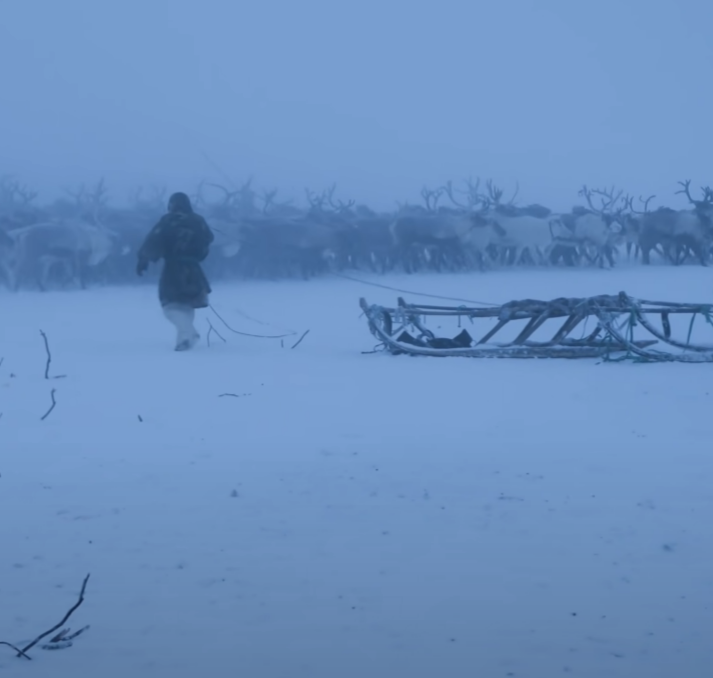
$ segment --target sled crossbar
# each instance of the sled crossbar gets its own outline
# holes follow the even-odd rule
[[[614,295],[604,295],[582,298],[559,298],[548,301],[529,299],[511,301],[500,306],[484,307],[423,305],[408,303],[399,296],[396,308],[370,304],[362,297],[359,303],[367,319],[370,331],[380,342],[380,347],[393,354],[440,356],[519,358],[602,358],[608,360],[632,359],[644,362],[713,362],[713,345],[699,345],[690,342],[695,319],[701,315],[711,330],[713,341],[713,305],[643,300],[631,297],[624,292]],[[496,319],[495,325],[479,338],[474,339],[465,329],[454,339],[438,338],[425,325],[427,317],[457,317],[459,329],[463,319]],[[690,322],[686,341],[672,337],[671,316],[690,315]],[[509,322],[527,320],[526,325],[513,340],[499,343],[493,340]],[[548,341],[535,341],[531,338],[545,323],[554,319],[564,320]],[[570,336],[581,324],[591,318],[596,319],[596,326],[589,334],[575,339]],[[634,339],[634,327],[641,327],[649,337],[643,339]],[[656,343],[664,346],[665,350],[651,349]]]

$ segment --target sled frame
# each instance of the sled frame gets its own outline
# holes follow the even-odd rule
[[[642,300],[621,292],[617,295],[604,295],[582,298],[559,298],[549,301],[529,299],[511,301],[500,306],[484,307],[422,305],[409,303],[399,296],[396,308],[370,304],[362,297],[359,302],[368,322],[369,330],[380,342],[379,348],[393,354],[450,357],[503,358],[600,358],[608,361],[630,359],[642,362],[713,362],[713,345],[697,345],[689,342],[696,317],[702,316],[713,330],[713,305]],[[438,348],[409,344],[396,339],[404,330],[415,332],[420,343],[437,338],[425,325],[427,317],[456,316],[460,328],[463,320],[479,318],[498,318],[496,325],[466,348]],[[687,341],[680,341],[672,338],[670,316],[686,314],[691,316]],[[510,342],[493,342],[495,337],[510,321],[527,320],[525,328]],[[548,320],[562,318],[563,322],[549,341],[534,341],[529,338]],[[576,339],[571,337],[572,332],[589,318],[597,319],[596,327],[586,336]],[[652,337],[644,340],[634,340],[633,331],[637,324]],[[651,349],[654,344],[662,344],[680,352]]]

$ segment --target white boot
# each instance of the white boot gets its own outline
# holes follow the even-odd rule
[[[189,306],[178,304],[167,304],[163,309],[165,317],[176,327],[177,333],[175,351],[181,351],[188,350],[196,345],[200,337],[194,326],[195,310]]]

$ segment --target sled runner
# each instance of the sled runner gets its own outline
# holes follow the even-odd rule
[[[379,347],[393,354],[495,358],[601,358],[605,360],[631,359],[644,362],[713,362],[713,305],[648,301],[631,297],[623,291],[617,295],[602,295],[585,298],[560,298],[548,301],[529,299],[512,301],[501,306],[486,307],[440,306],[412,304],[399,297],[397,307],[393,308],[370,304],[362,297],[360,303],[371,332],[381,342]],[[692,343],[695,322],[699,315],[698,334],[708,335],[709,344]],[[441,330],[448,321],[457,325],[448,336],[437,336],[435,330]],[[523,327],[508,340],[494,342],[496,335],[502,337],[516,325]],[[484,324],[484,332],[476,339],[476,320]],[[675,339],[674,328],[685,337]],[[468,329],[464,329],[464,321],[468,321]],[[432,322],[434,330],[426,328]],[[588,329],[591,320],[595,326]]]

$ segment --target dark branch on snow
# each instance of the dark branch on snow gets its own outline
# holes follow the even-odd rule
[[[56,406],[56,402],[55,397],[56,389],[53,388],[50,394],[52,403],[50,407],[46,413],[41,417],[41,421],[43,421],[49,416]]]
[[[291,345],[291,349],[295,349],[303,340],[310,331],[308,328],[301,336],[296,343],[292,346]]]
[[[25,652],[14,645],[10,643],[4,641],[0,641],[0,646],[6,646],[12,648],[16,652],[18,657],[23,657],[31,661],[31,659]]]
[[[19,648],[5,641],[1,641],[0,645],[9,647],[17,653],[16,657],[22,657],[28,660],[32,659],[27,653],[42,640],[62,627],[83,602],[90,574],[87,574],[83,581],[78,600],[69,610],[64,616],[60,622],[47,631],[41,634],[23,648]],[[76,638],[90,627],[86,626],[71,634],[69,629],[63,629],[49,640],[50,641],[42,649],[64,649],[72,646],[72,640]]]
[[[50,379],[49,373],[51,364],[52,358],[47,335],[44,331],[40,330],[40,333],[43,339],[46,353],[46,362],[44,376],[46,380]],[[67,375],[61,375],[52,378],[58,379],[63,378]]]

